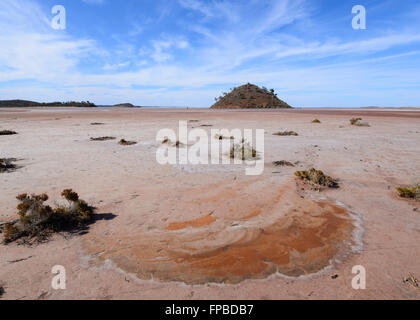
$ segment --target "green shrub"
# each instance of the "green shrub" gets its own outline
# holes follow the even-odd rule
[[[317,170],[313,168],[308,171],[299,171],[295,172],[295,176],[297,177],[304,182],[307,183],[311,184],[317,187],[322,186],[332,188],[337,188],[339,187],[337,181],[329,176],[325,175],[321,170]]]
[[[400,187],[396,188],[398,194],[401,198],[416,199],[416,200],[420,199],[420,185],[417,185],[410,188],[402,187]]]
[[[48,195],[44,194],[38,195],[34,195],[21,194],[16,197],[20,202],[17,207],[19,219],[5,224],[3,228],[3,242],[6,244],[22,238],[24,242],[30,243],[34,241],[39,242],[46,241],[53,232],[72,231],[85,225],[93,218],[94,212],[94,208],[90,206],[83,200],[79,199],[79,195],[71,189],[67,189],[62,192],[62,197],[68,201],[68,205],[54,208],[44,204],[48,199]]]

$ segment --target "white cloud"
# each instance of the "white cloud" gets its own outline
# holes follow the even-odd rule
[[[220,91],[213,86],[230,86],[250,82],[275,88],[286,101],[293,105],[324,105],[333,106],[341,101],[339,97],[363,95],[375,105],[382,101],[396,104],[404,89],[419,86],[419,67],[402,65],[392,69],[386,68],[391,62],[396,63],[407,54],[352,60],[351,56],[363,53],[378,53],[393,47],[419,43],[420,35],[410,32],[395,32],[368,38],[362,41],[327,40],[322,42],[304,39],[278,30],[308,16],[310,12],[303,0],[289,1],[250,0],[249,4],[262,11],[250,22],[241,2],[181,0],[181,5],[202,14],[206,19],[188,27],[201,37],[198,44],[190,40],[186,34],[177,36],[164,34],[150,41],[150,46],[145,46],[139,50],[133,43],[115,39],[118,45],[106,50],[91,39],[75,38],[63,31],[51,30],[49,18],[33,0],[0,0],[0,96],[10,98],[21,98],[43,100],[90,100],[102,104],[131,100],[136,104],[209,106]],[[344,61],[316,66],[301,66],[287,63],[295,59],[331,57],[335,55],[348,58]],[[35,79],[39,84],[28,86],[1,87],[1,81]],[[80,63],[94,58],[100,66],[94,74],[80,67]],[[208,28],[208,22],[213,19],[219,22],[220,28]],[[180,55],[189,53],[195,57],[194,61],[187,58],[177,59]],[[133,89],[133,87],[154,87],[157,89]],[[420,99],[420,93],[411,93],[412,97]],[[144,32],[139,25],[135,33]],[[387,88],[379,96],[380,88]],[[419,55],[415,50],[410,55]],[[353,103],[347,98],[345,103]]]

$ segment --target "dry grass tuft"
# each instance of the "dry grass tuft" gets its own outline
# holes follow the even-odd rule
[[[360,118],[353,118],[351,119],[350,120],[350,124],[352,125],[356,125],[356,123],[364,119]]]
[[[215,139],[222,140],[227,139],[234,140],[235,138],[234,136],[228,137],[222,136],[224,135],[216,134],[215,137]]]
[[[415,288],[420,290],[420,285],[419,281],[414,275],[410,273],[408,277],[403,278],[403,283],[408,284]]]
[[[113,137],[105,136],[106,137],[90,138],[91,141],[105,141],[114,140],[117,138]]]
[[[368,122],[364,121],[361,121],[364,119],[360,118],[354,118],[350,119],[350,124],[354,126],[365,127],[370,127],[370,124]]]
[[[295,176],[297,177],[304,182],[312,185],[316,187],[338,188],[339,186],[336,180],[324,174],[321,170],[317,170],[313,168],[308,171],[299,171],[295,172]]]
[[[126,141],[125,139],[121,139],[119,142],[120,145],[128,146],[137,144],[137,142],[133,141]]]
[[[273,165],[278,166],[285,166],[294,167],[295,165],[293,163],[283,160],[279,161],[277,161],[273,162]]]
[[[298,133],[297,133],[293,131],[285,131],[283,132],[277,132],[273,133],[273,135],[280,136],[298,136]]]
[[[0,131],[0,136],[11,135],[16,135],[17,133],[17,132],[9,130],[4,130]]]
[[[244,161],[247,160],[258,160],[258,154],[256,150],[248,143],[242,142],[243,143],[238,143],[233,145],[230,151],[230,158],[233,159],[240,159]]]
[[[420,185],[417,185],[410,188],[402,187],[400,187],[396,188],[398,194],[401,198],[414,199],[419,200],[420,198]]]
[[[93,219],[94,212],[94,208],[90,206],[84,201],[80,199],[78,194],[70,189],[66,189],[61,194],[68,202],[68,206],[59,206],[54,209],[49,206],[44,204],[48,199],[47,194],[33,195],[22,194],[16,197],[20,202],[17,207],[19,219],[14,221],[8,222],[3,226],[3,243],[6,244],[20,239],[25,243],[29,244],[46,241],[52,233],[66,231],[70,232],[81,228]]]

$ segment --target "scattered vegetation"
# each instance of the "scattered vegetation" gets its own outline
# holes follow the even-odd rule
[[[121,139],[119,142],[120,145],[128,146],[137,144],[137,142],[133,141],[126,141],[125,139]]]
[[[294,167],[295,165],[293,163],[283,160],[279,161],[277,161],[273,162],[273,165],[278,166],[285,166]]]
[[[48,195],[44,194],[38,195],[32,195],[22,194],[16,197],[20,202],[17,207],[19,219],[14,221],[8,222],[3,226],[3,242],[6,244],[22,239],[24,243],[42,242],[47,240],[52,233],[57,232],[66,231],[70,232],[79,229],[87,224],[93,218],[94,212],[94,208],[90,206],[83,200],[79,199],[79,195],[71,189],[66,189],[61,194],[68,202],[68,206],[59,206],[54,209],[49,206],[44,204],[48,199]]]
[[[95,126],[104,125],[104,123],[96,122],[91,123],[92,126]]]
[[[7,172],[12,171],[16,169],[16,165],[15,165],[12,163],[18,160],[14,159],[4,159],[0,158],[0,173],[5,172]]]
[[[280,136],[298,136],[298,133],[297,133],[293,131],[285,131],[283,132],[277,132],[273,133],[273,135]]]
[[[16,135],[17,133],[17,132],[9,130],[4,130],[0,131],[0,136],[7,135]]]
[[[105,136],[104,137],[92,138],[89,139],[92,141],[103,141],[114,140],[117,138],[113,137]]]
[[[295,172],[295,176],[299,178],[301,180],[306,183],[308,183],[316,187],[320,187],[322,186],[332,188],[338,188],[339,186],[336,180],[324,174],[321,170],[317,170],[313,168],[308,171],[299,171]]]
[[[314,123],[318,123],[318,124],[322,122],[318,119],[315,119],[311,122]]]
[[[419,200],[420,198],[420,185],[417,185],[410,188],[402,187],[400,187],[396,188],[398,194],[401,198],[414,199]]]
[[[256,150],[247,142],[248,143],[242,142],[244,143],[238,143],[233,145],[230,151],[230,158],[234,159],[249,160],[256,160],[258,159],[258,155]]]

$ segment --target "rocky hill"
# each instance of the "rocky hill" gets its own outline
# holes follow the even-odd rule
[[[220,97],[215,99],[216,103],[210,108],[215,109],[231,109],[254,108],[292,108],[290,105],[283,101],[278,98],[273,89],[269,90],[263,87],[261,88],[255,85],[249,83],[236,88],[235,88],[229,93],[225,93]]]

